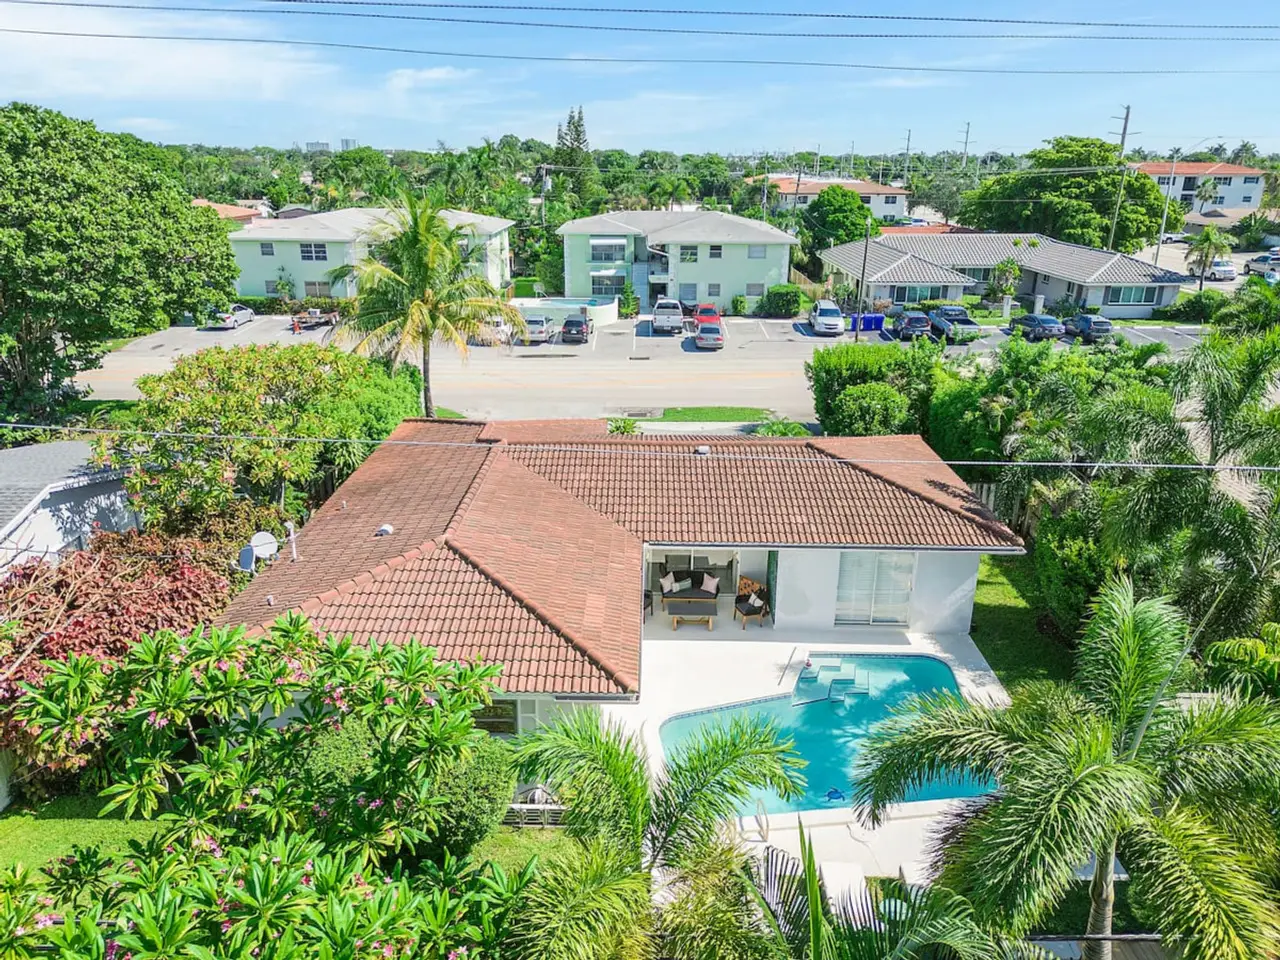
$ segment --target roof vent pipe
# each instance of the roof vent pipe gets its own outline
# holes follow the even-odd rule
[[[384,523],[376,531],[375,536],[386,536],[390,535],[395,531],[392,525],[388,523]]]
[[[711,452],[711,447],[708,445],[700,445],[695,448],[694,453],[698,456],[709,456]]]

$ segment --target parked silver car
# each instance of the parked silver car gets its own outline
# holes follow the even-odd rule
[[[694,340],[697,349],[719,350],[724,348],[724,337],[722,327],[717,324],[701,323],[698,327]]]
[[[237,329],[240,325],[253,321],[256,315],[253,310],[241,304],[234,303],[225,311],[216,313],[214,317],[206,326],[211,329]]]
[[[526,329],[521,340],[526,344],[550,342],[554,337],[554,330],[548,317],[541,315],[532,315],[525,318]]]
[[[822,299],[813,304],[809,317],[810,326],[815,335],[839,335],[845,331],[845,322],[842,312],[834,302],[828,299]]]

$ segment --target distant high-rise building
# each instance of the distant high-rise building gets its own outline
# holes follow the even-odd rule
[[[309,153],[320,152],[330,152],[330,144],[326,141],[310,141],[305,144],[305,151]]]
[[[351,150],[357,148],[360,144],[356,139],[350,138],[342,138],[340,142],[342,151]]]

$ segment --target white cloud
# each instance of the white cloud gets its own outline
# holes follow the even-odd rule
[[[476,75],[478,71],[471,69],[464,69],[448,66],[415,69],[405,68],[393,70],[387,75],[386,88],[389,93],[397,95],[404,95],[423,88],[431,88],[454,84]]]

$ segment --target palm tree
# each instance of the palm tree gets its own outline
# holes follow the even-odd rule
[[[1203,213],[1205,204],[1212,202],[1217,195],[1218,189],[1217,184],[1210,178],[1202,178],[1199,182],[1195,191],[1195,198],[1200,204],[1198,212]]]
[[[1261,277],[1255,275],[1250,277],[1217,312],[1214,318],[1214,323],[1237,334],[1260,334],[1280,326],[1280,287],[1268,283]]]
[[[1257,157],[1257,145],[1249,141],[1242,140],[1238,146],[1229,154],[1229,161],[1234,164],[1239,164],[1246,165],[1254,162]]]
[[[513,337],[526,329],[521,314],[498,294],[489,282],[474,271],[469,253],[462,252],[470,234],[447,225],[437,208],[420,195],[403,190],[398,208],[392,210],[389,219],[369,236],[369,254],[355,264],[344,265],[329,273],[333,280],[354,278],[358,292],[356,313],[334,331],[338,340],[351,343],[356,353],[386,357],[397,363],[416,353],[420,358],[422,380],[421,411],[424,416],[435,416],[430,379],[430,354],[433,343],[453,344],[465,357],[470,342],[491,340],[493,336],[490,321],[501,318],[513,327]]]
[[[1185,258],[1187,265],[1199,276],[1199,289],[1203,291],[1206,274],[1215,260],[1228,256],[1235,239],[1218,230],[1218,228],[1210,224],[1205,226],[1201,232],[1188,242]],[[1200,198],[1200,188],[1197,188],[1197,197]]]
[[[941,956],[962,960],[988,960],[995,957],[1041,956],[1034,948],[1020,948],[979,924],[968,901],[940,887],[915,888],[893,881],[883,883],[874,894],[868,888],[836,898],[831,895],[816,864],[812,846],[801,827],[800,834],[801,858],[770,847],[749,872],[750,889],[764,921],[766,939],[772,940],[777,955],[795,960],[929,960]]]
[[[1205,651],[1205,661],[1213,681],[1220,686],[1230,688],[1245,697],[1269,697],[1280,700],[1280,623],[1269,622],[1262,625],[1256,637],[1229,638],[1210,644]]]
[[[938,836],[939,883],[969,900],[979,924],[1006,923],[1016,934],[1029,930],[1058,904],[1075,881],[1077,867],[1093,860],[1087,935],[1111,934],[1116,856],[1125,865],[1158,932],[1180,939],[1187,960],[1256,960],[1280,949],[1280,932],[1266,879],[1277,863],[1276,804],[1280,781],[1280,713],[1271,701],[1238,701],[1224,695],[1188,709],[1178,705],[1183,661],[1195,639],[1181,616],[1165,599],[1136,599],[1129,581],[1108,582],[1096,599],[1077,653],[1075,680],[1070,684],[1036,684],[1020,688],[1008,707],[974,703],[952,693],[918,698],[870,735],[854,783],[854,802],[864,822],[878,826],[890,805],[905,799],[920,784],[939,777],[964,776],[995,781],[998,789],[954,814]],[[1110,960],[1110,941],[1087,941],[1086,960]]]
[[[678,885],[726,857],[720,828],[750,796],[753,789],[770,789],[786,799],[802,791],[801,761],[790,742],[779,740],[773,725],[755,717],[706,728],[667,759],[662,771],[653,777],[642,741],[613,721],[604,722],[595,710],[580,710],[524,737],[516,744],[515,757],[522,779],[541,782],[566,804],[565,829],[584,846],[580,868],[572,863],[556,872],[557,893],[546,902],[592,902],[596,897],[588,891],[599,886],[621,884],[638,870],[646,876],[646,890],[657,874],[665,885]],[[546,924],[539,938],[540,957],[607,957],[627,955],[621,944],[612,952],[573,954],[571,945],[582,940],[584,926],[605,922],[604,914],[587,916],[581,909],[557,924]],[[652,940],[646,923],[627,922],[633,941]],[[615,927],[619,922],[616,912],[607,921]]]

